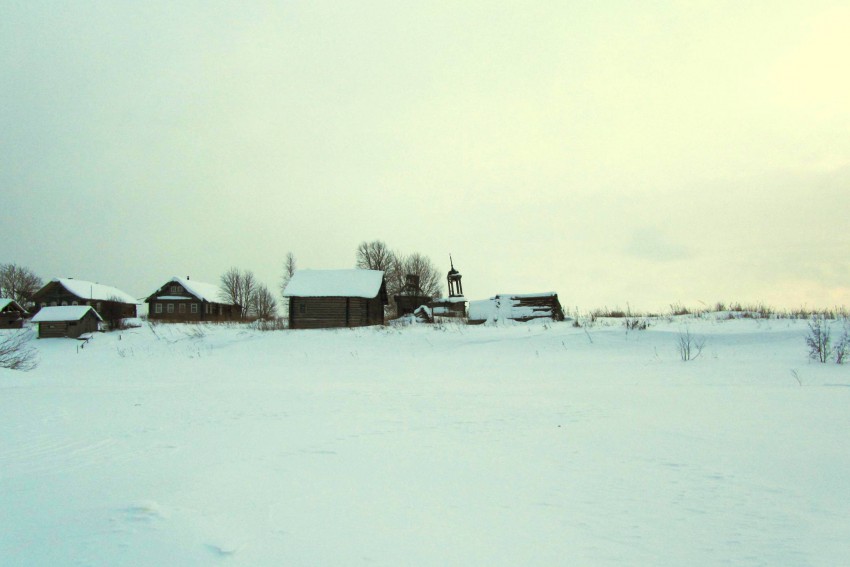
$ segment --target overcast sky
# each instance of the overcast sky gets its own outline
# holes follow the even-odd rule
[[[470,300],[511,292],[557,291],[565,307],[659,309],[676,302],[760,301],[781,307],[850,304],[850,72],[850,9],[845,1],[569,2],[434,1],[296,2],[49,2],[0,0],[0,261],[24,264],[44,278],[70,276],[114,285],[137,297],[149,294],[175,274],[213,283],[230,266],[247,268],[276,290],[286,252],[293,251],[301,268],[353,268],[355,247],[363,240],[381,239],[402,252],[425,252],[445,273],[451,252]]]

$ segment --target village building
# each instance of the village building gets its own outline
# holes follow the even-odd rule
[[[467,316],[467,311],[468,303],[464,295],[461,281],[462,275],[454,266],[450,255],[450,262],[451,268],[447,275],[448,297],[434,299],[428,304],[429,310],[427,313],[431,320],[438,317],[455,318],[463,318]]]
[[[19,329],[23,327],[24,319],[30,314],[13,299],[4,298],[0,298],[0,329]]]
[[[426,305],[431,301],[431,296],[425,295],[420,285],[420,276],[413,274],[407,274],[405,284],[397,295],[393,296],[396,308],[396,316],[401,317],[411,315],[421,306]]]
[[[138,300],[126,293],[114,287],[93,282],[71,278],[54,278],[32,296],[35,311],[46,307],[65,306],[91,306],[100,314],[114,314],[116,318],[129,318],[136,317]]]
[[[223,298],[221,289],[217,285],[192,280],[187,276],[186,278],[174,277],[162,286],[145,300],[149,307],[148,316],[149,320],[180,322],[187,321],[227,321],[239,319],[242,315],[242,307]]]
[[[71,306],[50,306],[41,308],[31,321],[39,326],[38,338],[59,338],[64,337],[77,338],[86,333],[92,333],[98,331],[98,323],[102,322],[102,318],[91,306],[79,305]]]
[[[487,300],[469,302],[468,324],[497,323],[507,321],[525,322],[537,319],[546,319],[554,321],[562,321],[566,318],[556,292],[549,292],[545,293],[525,294],[503,294],[497,295]]]
[[[384,307],[388,302],[384,272],[375,270],[348,269],[350,270],[299,270],[292,277],[285,289],[283,295],[288,298],[289,318],[289,326],[293,329],[306,329],[382,325],[384,321]]]

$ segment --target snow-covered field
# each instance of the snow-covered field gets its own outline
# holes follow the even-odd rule
[[[627,332],[618,322],[582,329],[563,324],[499,327],[422,326],[349,330],[259,332],[245,327],[162,325],[97,336],[78,353],[78,340],[33,340],[41,364],[31,373],[0,371],[0,565],[756,565],[833,566],[850,564],[850,367],[807,361],[805,321],[686,319],[656,322],[649,330]],[[685,363],[676,352],[677,336],[686,328],[707,341],[701,358]]]

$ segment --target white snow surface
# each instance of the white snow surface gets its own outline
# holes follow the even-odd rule
[[[535,297],[551,297],[556,294],[512,295],[500,294],[488,300],[477,300],[469,302],[468,311],[468,318],[473,321],[484,321],[488,324],[504,324],[518,319],[540,317],[547,313],[551,314],[551,310],[542,310],[533,306],[522,306],[517,299]]]
[[[2,311],[8,307],[9,305],[13,304],[18,308],[23,309],[15,300],[7,298],[0,298],[0,311]]]
[[[350,297],[373,298],[377,296],[380,290],[384,275],[383,271],[375,270],[350,269],[346,270],[298,270],[292,277],[282,295],[286,297]]]
[[[78,321],[82,319],[88,311],[93,311],[98,320],[102,321],[100,315],[90,306],[79,305],[75,306],[50,306],[41,308],[37,314],[32,319],[32,323],[45,322],[63,322]]]
[[[99,333],[80,351],[76,340],[31,340],[41,364],[29,373],[0,369],[0,553],[3,565],[386,565],[834,566],[846,564],[850,523],[850,366],[812,363],[807,359],[805,321],[678,318],[656,322],[646,331],[626,332],[619,322],[580,329],[565,323],[501,327],[429,325],[312,331],[259,332],[246,325],[149,325],[119,333]],[[706,340],[700,358],[681,362],[675,344],[683,330]]]
[[[53,281],[58,282],[73,294],[84,299],[107,301],[116,298],[123,303],[136,304],[140,302],[137,299],[122,291],[114,287],[87,281],[70,278],[54,278]]]

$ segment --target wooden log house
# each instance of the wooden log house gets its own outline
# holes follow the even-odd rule
[[[295,273],[282,294],[288,298],[289,318],[289,326],[293,329],[307,329],[380,325],[384,323],[384,307],[388,302],[385,280],[383,271],[354,269],[350,270],[300,270]]]
[[[6,298],[0,298],[0,329],[19,329],[23,327],[24,319],[28,316],[28,312],[19,304],[15,300]]]
[[[187,276],[186,278],[174,277],[162,286],[145,300],[149,306],[148,315],[149,320],[178,322],[191,321],[228,321],[240,319],[242,315],[242,307],[223,298],[220,288],[216,285],[192,280]]]
[[[494,296],[488,300],[474,301],[470,302],[468,320],[469,324],[497,323],[509,320],[521,322],[525,322],[537,319],[549,319],[555,321],[562,321],[566,318],[563,309],[559,301],[557,293],[549,292],[547,293],[523,294],[502,294]]]
[[[36,311],[46,307],[87,305],[92,307],[99,313],[114,313],[123,318],[129,318],[136,317],[138,300],[126,293],[114,287],[93,282],[71,278],[54,278],[32,296]]]
[[[50,306],[41,308],[31,321],[39,326],[38,338],[59,338],[63,337],[78,338],[85,333],[90,333],[98,331],[98,323],[102,322],[102,318],[91,306],[79,305],[72,306]]]

